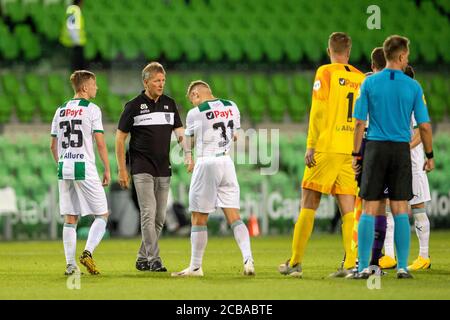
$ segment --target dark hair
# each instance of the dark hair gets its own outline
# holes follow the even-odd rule
[[[375,48],[374,48],[371,54],[371,58],[372,64],[376,69],[380,70],[384,69],[386,65],[386,61],[382,47],[377,47]]]
[[[408,65],[407,65],[404,71],[404,73],[413,79],[415,78],[415,72],[412,66]]]
[[[391,61],[397,58],[399,53],[402,51],[407,51],[409,48],[409,42],[410,42],[408,38],[396,35],[391,35],[393,36],[389,36],[384,42],[383,45],[383,49],[386,60]]]

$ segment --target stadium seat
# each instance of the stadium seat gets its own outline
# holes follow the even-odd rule
[[[0,124],[4,124],[9,122],[12,114],[13,108],[13,106],[10,99],[6,96],[3,96],[0,100]]]
[[[31,96],[26,94],[22,94],[18,96],[16,96],[16,114],[20,122],[28,123],[37,118],[37,112],[38,110],[37,105],[35,99]]]
[[[32,95],[39,95],[43,93],[44,87],[43,85],[46,77],[32,73],[29,73],[24,76],[25,88],[26,88],[28,93]]]
[[[280,96],[273,94],[269,96],[268,104],[268,108],[269,114],[271,121],[276,122],[282,122],[284,119],[284,115],[286,111],[287,108],[285,103],[286,99],[284,99]]]
[[[60,106],[61,102],[56,100],[55,96],[50,95],[46,94],[40,94],[38,97],[38,102],[41,119],[43,122],[47,123],[51,123],[58,107]]]
[[[263,99],[261,96],[257,95],[251,95],[249,96],[248,107],[248,115],[251,122],[256,123],[260,123],[263,119],[265,113],[265,109],[267,100]]]
[[[300,122],[304,120],[306,115],[306,112],[308,108],[307,99],[303,96],[296,94],[291,94],[288,98],[288,109],[291,120],[295,122]]]
[[[22,88],[19,82],[19,81],[15,75],[11,73],[4,73],[2,76],[3,89],[5,94],[10,96],[11,97],[18,95],[21,91]]]

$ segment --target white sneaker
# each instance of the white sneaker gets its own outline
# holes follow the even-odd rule
[[[254,261],[251,259],[247,259],[247,260],[244,265],[244,270],[243,274],[248,276],[255,275]]]
[[[171,273],[171,276],[174,277],[200,277],[204,275],[201,267],[195,269],[191,269],[191,267],[189,267],[179,272],[175,272]]]
[[[81,274],[81,272],[78,266],[73,264],[67,264],[65,273],[63,274],[68,275]]]

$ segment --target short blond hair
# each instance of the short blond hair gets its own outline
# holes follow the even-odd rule
[[[208,88],[211,91],[209,84],[202,80],[193,80],[189,85],[187,91],[187,96],[188,98],[190,94],[196,87],[201,86]]]
[[[328,45],[331,51],[332,51],[338,54],[342,54],[347,52],[351,49],[352,43],[351,37],[345,33],[343,32],[333,32],[329,37]]]
[[[410,42],[408,38],[397,35],[391,35],[384,41],[383,45],[383,49],[385,57],[387,61],[392,61],[396,59],[401,51],[408,51],[409,49],[409,44]]]
[[[94,73],[90,71],[86,70],[77,70],[72,73],[70,77],[70,82],[71,80],[72,87],[75,92],[79,92],[80,91],[82,86],[87,80],[92,79],[96,80],[96,77]]]
[[[161,73],[165,75],[166,73],[163,66],[160,63],[156,62],[151,62],[145,66],[142,71],[142,80],[145,80],[150,78],[153,74],[157,73]]]

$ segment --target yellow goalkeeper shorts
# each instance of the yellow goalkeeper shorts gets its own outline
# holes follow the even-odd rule
[[[343,194],[356,195],[357,189],[357,185],[354,171],[352,167],[352,156],[346,154],[330,153],[316,152],[314,158],[316,162],[315,166],[311,168],[305,167],[304,176],[302,182],[302,187],[305,189],[311,189],[326,194]]]

